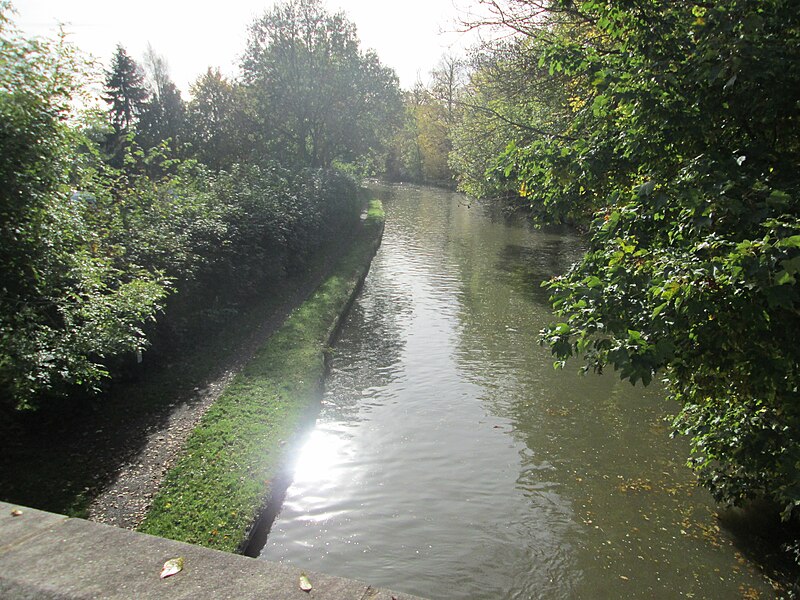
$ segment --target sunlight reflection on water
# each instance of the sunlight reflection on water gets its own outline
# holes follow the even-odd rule
[[[730,542],[715,527],[712,500],[695,486],[685,464],[686,449],[662,427],[666,409],[658,389],[633,388],[612,377],[581,377],[572,371],[554,371],[548,350],[535,346],[539,331],[552,317],[538,283],[567,267],[581,249],[572,234],[534,232],[463,204],[460,197],[434,190],[402,188],[387,194],[387,231],[361,296],[354,305],[336,346],[319,421],[298,455],[295,477],[260,557],[432,598],[511,599],[734,597],[748,586],[767,595],[770,590],[749,565],[740,565]]]
[[[341,469],[337,468],[344,460],[347,453],[348,441],[342,436],[334,432],[321,429],[315,429],[310,434],[308,439],[303,446],[298,455],[295,469],[294,480],[299,486],[311,483],[325,487],[326,482],[333,482],[341,476]]]

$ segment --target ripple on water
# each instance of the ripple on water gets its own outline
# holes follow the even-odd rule
[[[433,598],[596,598],[737,597],[740,587],[770,594],[769,586],[746,564],[740,564],[731,542],[717,529],[709,497],[695,488],[684,464],[686,449],[661,426],[667,410],[656,389],[645,393],[608,377],[581,377],[570,371],[554,371],[549,353],[536,345],[537,333],[552,318],[538,283],[565,268],[581,251],[577,238],[565,232],[533,232],[451,194],[406,186],[381,190],[388,217],[383,244],[337,343],[318,423],[300,455],[294,480],[261,557],[287,561],[300,567],[365,580],[369,583]]]

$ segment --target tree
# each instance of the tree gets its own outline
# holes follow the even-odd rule
[[[107,373],[107,359],[141,350],[147,342],[140,326],[154,315],[166,293],[166,281],[133,265],[120,269],[117,249],[110,247],[103,238],[104,227],[89,226],[96,197],[104,192],[92,179],[95,169],[84,169],[85,158],[77,149],[92,147],[74,124],[73,99],[80,95],[79,80],[85,76],[72,48],[64,42],[32,41],[17,38],[10,29],[4,14],[0,14],[0,137],[0,333],[0,406],[13,408],[30,406],[47,394],[59,394],[71,389],[94,387]]]
[[[144,83],[144,76],[138,64],[128,55],[123,46],[118,45],[113,56],[111,67],[106,74],[105,87],[103,99],[109,104],[109,118],[113,131],[106,139],[106,149],[111,157],[111,164],[118,168],[122,166],[128,136],[134,133],[135,127],[148,99],[149,95]]]
[[[106,75],[104,100],[110,105],[109,112],[110,121],[117,134],[128,131],[135,125],[149,95],[144,83],[144,76],[139,66],[127,53],[123,46],[118,45],[112,60],[112,65]]]
[[[555,128],[532,127],[529,138],[508,148],[497,172],[517,183],[544,212],[557,218],[572,207],[576,215],[596,209],[587,255],[566,274],[550,283],[554,305],[562,321],[543,332],[559,363],[574,355],[583,355],[588,370],[616,369],[622,378],[647,384],[661,372],[671,395],[681,405],[675,428],[692,439],[692,466],[718,500],[738,504],[757,497],[777,503],[789,519],[800,505],[800,358],[794,334],[800,326],[800,195],[800,14],[788,0],[596,2],[592,0],[540,2],[517,1],[501,6],[502,21],[534,41],[538,64],[566,80],[575,95],[565,119]]]
[[[149,98],[141,107],[138,141],[144,149],[150,149],[170,139],[172,147],[178,149],[183,142],[186,114],[186,108],[179,90],[170,77],[166,59],[156,53],[149,44],[145,56],[145,65],[149,88]]]
[[[382,65],[374,53],[360,51],[354,25],[341,13],[331,15],[324,10],[321,0],[290,0],[276,6],[252,25],[243,64],[244,80],[253,91],[262,125],[261,136],[264,147],[301,165],[324,167],[331,165],[334,160],[352,161],[383,145],[386,134],[401,113],[401,99],[397,79],[393,71]]]
[[[465,64],[463,60],[455,56],[447,54],[442,57],[438,65],[431,73],[432,82],[430,87],[431,93],[437,100],[443,104],[446,110],[445,119],[448,126],[456,122],[457,110],[460,106],[461,96],[465,86]]]
[[[453,182],[453,173],[448,164],[448,158],[452,148],[452,129],[459,121],[464,88],[465,66],[462,60],[446,54],[431,74],[431,82],[427,87],[420,82],[404,96],[406,113],[403,126],[395,132],[387,164],[387,173],[391,178],[451,186]]]
[[[478,197],[491,196],[506,198],[516,206],[540,213],[543,205],[547,206],[547,219],[580,218],[585,210],[575,195],[557,196],[566,199],[557,217],[554,201],[543,196],[550,188],[541,188],[536,195],[530,195],[517,179],[514,162],[507,162],[498,169],[498,158],[509,148],[524,148],[535,143],[542,144],[550,142],[555,150],[560,151],[563,136],[573,112],[571,101],[580,93],[574,89],[578,83],[560,73],[550,72],[548,65],[540,64],[542,42],[534,37],[519,37],[515,39],[483,44],[473,55],[469,82],[459,97],[460,115],[451,132],[453,148],[449,158],[461,190]]]
[[[402,181],[423,182],[423,163],[419,140],[419,130],[417,116],[418,110],[427,92],[420,82],[413,90],[404,93],[404,101],[405,111],[402,126],[396,129],[390,143],[386,157],[385,176],[393,181]]]
[[[206,165],[216,170],[230,167],[233,163],[249,161],[253,144],[253,132],[255,128],[247,90],[242,86],[225,78],[218,69],[210,69],[196,80],[191,87],[192,99],[187,106],[187,119],[188,135],[196,157]]]

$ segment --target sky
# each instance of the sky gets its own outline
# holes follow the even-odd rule
[[[211,2],[207,0],[138,0],[134,3],[115,0],[11,0],[17,13],[13,20],[26,36],[54,37],[61,22],[70,34],[69,39],[83,51],[108,64],[116,45],[120,42],[133,58],[141,62],[148,44],[167,60],[173,80],[186,96],[193,81],[210,67],[219,67],[227,76],[236,76],[239,59],[245,48],[248,25],[275,4],[275,0],[227,0]],[[356,24],[362,48],[375,50],[384,64],[396,70],[403,88],[411,89],[419,78],[425,84],[430,73],[444,53],[457,54],[476,40],[475,34],[458,33],[458,20],[466,14],[467,0],[324,0],[328,10],[334,12],[341,10]]]

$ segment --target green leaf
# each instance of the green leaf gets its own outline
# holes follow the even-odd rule
[[[590,276],[583,280],[584,284],[591,289],[602,286],[602,281],[599,277],[595,276]]]
[[[794,275],[800,272],[800,256],[798,256],[793,258],[781,261],[781,265],[785,272],[791,275]]]
[[[652,317],[657,317],[662,312],[669,306],[669,302],[665,302],[655,308],[652,313]]]
[[[554,327],[553,332],[558,335],[566,335],[570,333],[571,329],[569,324],[565,323],[559,323]]]
[[[788,248],[792,247],[796,248],[800,248],[800,235],[795,235],[788,238],[784,238],[776,243],[776,246],[783,248]]]

